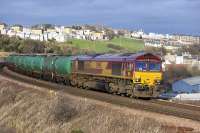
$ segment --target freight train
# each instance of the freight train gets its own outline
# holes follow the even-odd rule
[[[125,54],[107,54],[85,55],[73,56],[51,55],[45,55],[41,54],[33,55],[27,55],[13,54],[7,57],[6,60],[8,68],[15,71],[31,76],[52,81],[58,82],[62,82],[69,85],[85,89],[96,88],[100,88],[100,90],[108,92],[108,93],[124,95],[132,97],[151,98],[156,97],[163,91],[162,82],[162,64],[161,57],[151,53],[138,53],[134,54],[127,53]]]

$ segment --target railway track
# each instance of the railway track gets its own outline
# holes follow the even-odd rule
[[[189,119],[200,122],[200,107],[192,105],[176,103],[167,101],[159,100],[148,100],[132,99],[127,97],[123,97],[115,95],[112,95],[105,93],[93,91],[80,89],[72,87],[54,83],[41,80],[26,76],[13,72],[5,68],[1,71],[0,75],[16,80],[20,82],[24,82],[30,84],[50,89],[57,91],[62,91],[62,92],[71,94],[77,96],[85,97],[109,103],[130,108],[134,108],[135,109],[148,111],[162,114],[174,116]]]
[[[184,104],[175,102],[169,101],[158,99],[156,100],[151,100],[151,102],[158,103],[159,104],[166,105],[167,107],[167,105],[176,107],[186,109],[195,111],[199,111],[200,114],[200,106],[188,104]]]

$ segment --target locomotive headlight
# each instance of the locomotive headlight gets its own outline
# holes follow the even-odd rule
[[[141,78],[137,78],[136,77],[135,82],[141,82]]]
[[[161,80],[155,80],[156,85],[157,84],[160,84],[161,82]]]

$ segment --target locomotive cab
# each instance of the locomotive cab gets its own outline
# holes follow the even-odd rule
[[[145,95],[149,96],[150,94],[154,97],[157,97],[160,93],[162,89],[161,85],[162,79],[162,63],[160,58],[156,56],[148,54],[150,55],[148,55],[142,56],[137,58],[135,62],[135,67],[133,77],[133,81],[135,88],[136,92],[137,90],[140,96],[141,93],[142,97],[145,97]]]
[[[133,79],[134,77],[134,82],[139,83],[146,85],[153,86],[151,85],[155,85],[161,83],[162,76],[161,69],[161,63],[157,62],[136,62],[135,69],[135,73]]]

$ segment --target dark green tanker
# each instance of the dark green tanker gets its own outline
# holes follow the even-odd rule
[[[71,67],[72,62],[72,58],[70,57],[62,56],[58,58],[57,58],[55,62],[55,70],[56,74],[63,76],[69,76],[71,74],[72,68],[71,69],[72,65]]]
[[[47,55],[11,55],[7,57],[6,60],[13,68],[17,68],[17,70],[19,70],[23,71],[27,73],[37,73],[43,76],[54,78],[52,77],[54,76],[69,77],[71,73],[72,69],[71,66],[72,62],[72,58],[69,56],[48,55]]]

